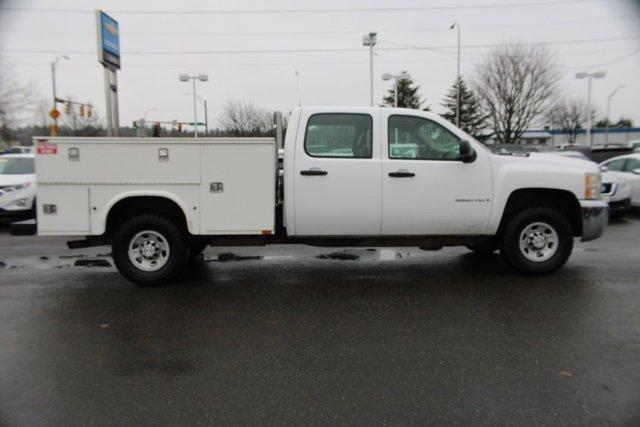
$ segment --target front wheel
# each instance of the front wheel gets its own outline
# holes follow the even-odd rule
[[[571,254],[573,246],[573,230],[567,218],[555,209],[544,207],[537,207],[527,209],[517,214],[510,220],[502,234],[500,245],[500,252],[510,266],[519,272],[526,275],[543,275],[551,273],[563,266]]]
[[[167,283],[184,269],[189,256],[189,246],[185,235],[175,223],[161,216],[149,214],[143,214],[130,219],[123,223],[114,237],[112,248],[114,263],[121,274],[129,280],[139,285],[157,285]]]

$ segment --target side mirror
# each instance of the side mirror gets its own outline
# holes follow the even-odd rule
[[[633,174],[640,175],[640,168],[635,168],[637,169],[633,169],[632,172]]]
[[[464,163],[471,163],[476,160],[477,155],[468,140],[461,140],[459,148],[460,159]]]
[[[606,172],[608,171],[608,167],[605,165],[601,165],[600,167],[600,171],[602,172]]]

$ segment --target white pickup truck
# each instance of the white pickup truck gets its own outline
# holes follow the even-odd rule
[[[37,234],[81,236],[85,239],[68,242],[71,248],[110,244],[115,265],[126,278],[143,286],[174,280],[191,259],[207,246],[251,246],[289,243],[341,247],[415,246],[427,250],[460,245],[486,254],[499,249],[509,265],[523,274],[538,275],[554,272],[568,260],[576,236],[587,242],[600,236],[607,224],[607,203],[600,198],[600,175],[597,164],[549,155],[495,155],[460,129],[435,114],[410,109],[305,107],[292,111],[284,143],[283,171],[278,170],[278,140],[266,138],[141,139],[137,138],[36,138]]]

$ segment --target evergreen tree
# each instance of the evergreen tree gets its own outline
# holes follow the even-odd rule
[[[480,103],[477,97],[467,85],[462,77],[460,77],[460,98],[459,127],[478,140],[483,141],[487,139],[486,128],[486,116],[482,111]],[[442,117],[456,125],[456,115],[457,95],[458,85],[456,80],[443,100],[441,104],[446,110]]]
[[[400,78],[397,83],[398,97],[398,108],[420,109],[424,103],[419,92],[419,85],[415,84],[412,78]],[[393,86],[383,98],[383,106],[395,107],[395,92]],[[430,107],[424,107],[423,111],[429,111]]]

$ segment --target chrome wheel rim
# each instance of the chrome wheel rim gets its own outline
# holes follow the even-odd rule
[[[168,261],[170,254],[170,249],[167,239],[159,232],[151,230],[146,230],[138,233],[130,240],[128,248],[128,255],[130,260],[135,267],[144,271],[156,271],[162,268]]]
[[[548,224],[543,222],[536,222],[526,226],[520,235],[519,246],[521,254],[528,260],[536,262],[542,262],[548,260],[557,252],[559,243],[558,235],[554,228]]]

